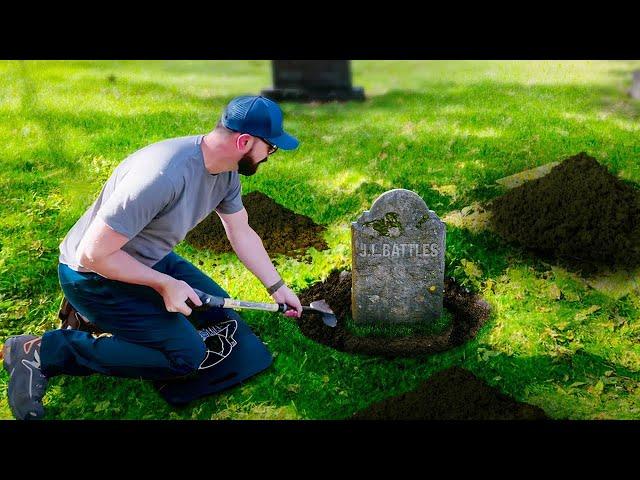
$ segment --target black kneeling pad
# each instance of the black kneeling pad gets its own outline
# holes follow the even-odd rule
[[[216,393],[234,386],[269,367],[273,361],[273,357],[264,344],[251,330],[236,311],[229,309],[224,309],[224,318],[198,331],[207,346],[207,355],[199,370],[192,375],[184,378],[173,380],[155,381],[154,385],[164,399],[172,405],[183,405],[199,398]]]

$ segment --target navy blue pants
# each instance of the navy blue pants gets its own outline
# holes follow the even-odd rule
[[[76,330],[51,330],[43,334],[40,353],[42,372],[50,377],[61,374],[82,375],[100,373],[112,376],[159,380],[181,377],[197,370],[206,355],[206,345],[196,330],[224,318],[223,309],[215,308],[205,312],[193,312],[188,318],[180,313],[173,313],[166,310],[162,296],[150,287],[106,279],[98,274],[77,272],[60,263],[58,269],[60,285],[67,299],[74,308],[102,330],[111,333],[111,337],[104,336],[96,339],[89,333]],[[192,287],[213,295],[230,297],[218,284],[185,259],[172,252],[151,268],[188,283]]]

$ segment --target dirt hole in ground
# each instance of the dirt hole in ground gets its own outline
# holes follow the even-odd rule
[[[312,312],[306,312],[297,320],[302,333],[309,338],[338,350],[350,353],[373,355],[391,358],[400,357],[410,357],[441,352],[463,344],[474,337],[490,315],[490,306],[485,300],[460,285],[451,276],[445,279],[444,305],[452,314],[452,322],[443,332],[432,335],[422,335],[399,337],[363,336],[352,333],[347,327],[347,317],[351,318],[351,272],[347,270],[333,270],[323,282],[318,282],[297,294],[302,304],[306,305],[315,300],[325,299],[336,315],[338,322],[335,328],[327,327],[321,320],[319,315]]]
[[[433,374],[415,390],[377,402],[354,414],[351,418],[355,420],[539,420],[548,418],[544,411],[538,407],[517,401],[484,382],[468,370],[458,367],[453,367]]]
[[[626,183],[611,173],[594,158],[583,152],[564,160],[543,177],[526,182],[490,202],[487,207],[492,213],[492,228],[505,239],[525,247],[545,259],[559,264],[569,270],[585,275],[598,274],[610,269],[625,269],[632,270],[640,265],[640,190]]]
[[[266,195],[258,191],[254,191],[242,196],[243,205],[247,211],[249,224],[261,238],[265,248],[269,254],[282,254],[296,258],[303,258],[308,248],[313,247],[319,250],[325,250],[329,247],[322,236],[326,229],[325,226],[315,224],[311,218],[298,214],[276,202]],[[185,238],[186,242],[196,247],[210,250],[218,253],[233,252],[220,219],[214,211],[194,228]]]

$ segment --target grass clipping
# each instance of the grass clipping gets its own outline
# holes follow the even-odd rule
[[[491,228],[508,241],[512,241],[532,250],[541,256],[555,261],[566,268],[584,275],[596,274],[613,268],[631,270],[640,265],[640,191],[627,184],[612,174],[592,157],[584,152],[566,159],[544,176],[524,183],[492,201],[487,207],[491,212]]]

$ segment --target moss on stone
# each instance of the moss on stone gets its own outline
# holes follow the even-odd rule
[[[404,231],[404,228],[401,222],[400,222],[398,213],[392,212],[388,212],[380,219],[362,223],[365,225],[369,225],[377,232],[382,236],[390,236],[388,231],[392,228],[398,228],[401,235]]]

